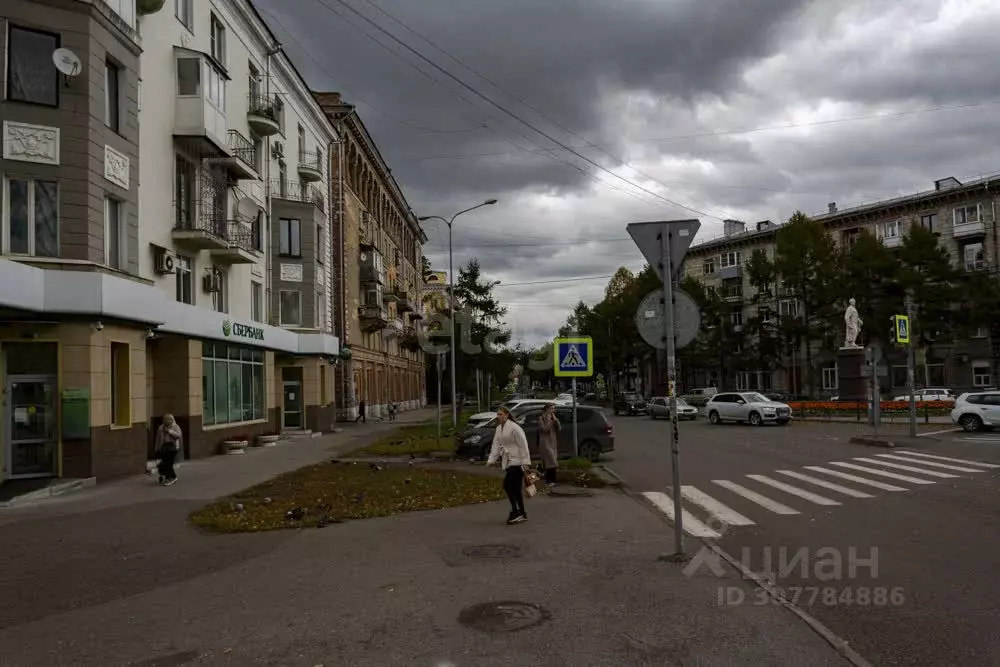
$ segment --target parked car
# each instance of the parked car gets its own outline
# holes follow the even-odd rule
[[[945,402],[955,402],[955,394],[950,390],[943,388],[926,388],[919,389],[914,392],[916,403],[936,401]],[[897,401],[904,401],[908,402],[910,399],[910,394],[897,396],[892,400]]]
[[[558,405],[572,405],[574,401],[573,393],[563,393],[555,396],[554,402]]]
[[[718,424],[728,421],[747,422],[756,426],[771,422],[786,426],[792,420],[792,410],[787,404],[772,401],[758,392],[727,392],[716,394],[710,398],[704,409],[711,423]]]
[[[701,407],[705,405],[712,396],[718,393],[718,389],[715,387],[709,387],[705,388],[698,388],[690,390],[681,396],[688,404],[697,407]]]
[[[580,456],[595,462],[599,460],[602,454],[615,451],[614,427],[600,408],[577,406],[577,419],[578,449],[573,444],[572,408],[557,405],[556,414],[562,426],[558,439],[558,452],[561,458]],[[485,460],[489,455],[498,421],[494,419],[480,427],[468,430],[456,436],[456,453],[458,457]],[[525,431],[532,457],[539,458],[539,419],[543,409],[534,405],[512,409],[512,415]]]
[[[667,397],[654,397],[649,403],[647,408],[650,418],[654,420],[661,417],[669,418],[669,406]],[[691,405],[681,398],[676,398],[675,402],[678,420],[686,419],[691,420],[696,420],[698,413],[698,409]]]
[[[985,428],[992,429],[1000,424],[1000,392],[994,391],[963,393],[958,397],[950,416],[953,423],[961,427],[967,432],[975,432]]]
[[[635,392],[629,392],[617,395],[613,403],[613,411],[616,416],[620,414],[633,415],[645,414],[647,407],[647,403],[641,395]]]

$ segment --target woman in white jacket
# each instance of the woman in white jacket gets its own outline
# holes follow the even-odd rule
[[[512,418],[508,408],[500,408],[497,416],[498,422],[487,464],[491,465],[499,460],[501,467],[505,470],[504,487],[512,508],[507,523],[512,524],[520,523],[527,520],[523,496],[525,473],[524,467],[530,466],[530,454],[525,434],[521,428]]]

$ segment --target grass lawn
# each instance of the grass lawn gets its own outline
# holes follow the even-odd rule
[[[572,458],[559,461],[559,467],[557,473],[557,483],[586,488],[603,488],[609,485],[603,478],[592,471],[593,463],[586,458]]]
[[[437,440],[437,420],[415,425],[403,426],[392,433],[374,442],[351,453],[350,456],[403,456],[411,454],[427,454],[434,451],[445,451],[450,452],[454,450],[454,440],[457,430],[453,427],[450,412],[442,414],[441,439]],[[466,411],[459,414],[459,422],[461,430],[475,411]]]
[[[325,462],[288,473],[210,504],[189,515],[192,524],[220,533],[255,532],[291,528],[314,527],[350,520],[388,516],[411,511],[428,510],[501,500],[506,496],[495,478],[448,470],[434,470],[399,466],[375,470],[370,464]]]

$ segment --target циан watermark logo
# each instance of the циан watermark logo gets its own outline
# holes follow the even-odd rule
[[[230,319],[225,319],[222,323],[222,332],[225,337],[229,337],[232,332],[232,323]]]

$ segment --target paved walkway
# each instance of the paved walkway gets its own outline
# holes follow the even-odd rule
[[[185,463],[179,484],[163,489],[146,478],[126,480],[77,494],[0,512],[4,544],[0,557],[0,665],[240,665],[310,666],[352,665],[628,665],[719,664],[824,665],[845,664],[822,638],[782,607],[754,602],[754,590],[728,569],[721,579],[705,567],[688,577],[682,567],[656,561],[658,554],[673,551],[669,526],[645,506],[618,491],[600,490],[589,496],[530,498],[528,523],[507,527],[505,502],[333,525],[327,528],[240,535],[206,535],[187,524],[186,515],[209,500],[283,472],[361,445],[392,427],[371,425],[239,455]],[[507,601],[509,620],[542,622],[513,632],[517,623],[488,631],[464,625],[460,617],[471,604]],[[746,604],[719,606],[727,586],[744,589]]]

